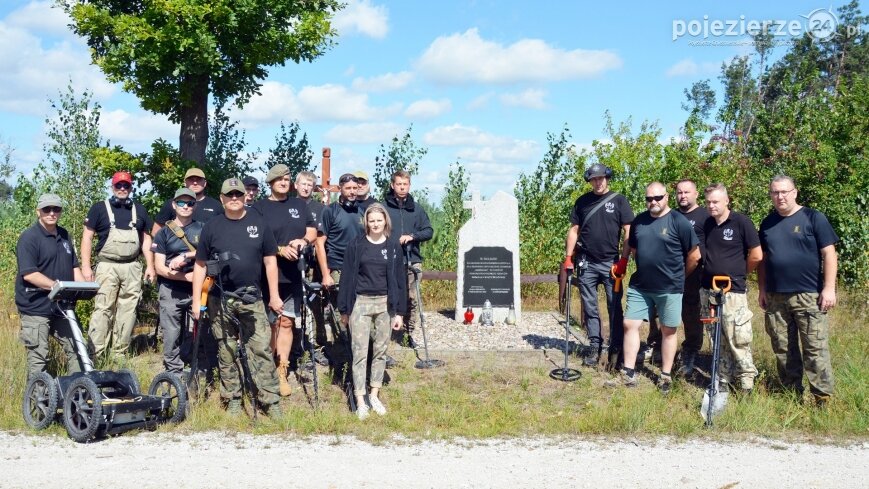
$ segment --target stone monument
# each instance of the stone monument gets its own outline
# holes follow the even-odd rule
[[[493,318],[495,322],[505,322],[511,305],[515,308],[516,322],[521,321],[521,304],[518,213],[518,202],[513,196],[499,190],[488,200],[482,201],[478,191],[472,193],[472,201],[464,201],[464,207],[471,209],[471,219],[459,230],[458,243],[457,286],[455,319],[463,322],[465,309],[470,306],[474,312],[474,322],[478,324],[484,302],[489,299],[493,307]]]

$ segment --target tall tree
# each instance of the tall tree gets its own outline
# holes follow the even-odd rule
[[[209,93],[221,101],[234,99],[240,107],[257,93],[271,66],[282,65],[288,60],[296,62],[311,61],[322,55],[332,44],[336,33],[330,23],[332,15],[344,5],[335,0],[249,0],[242,2],[226,0],[164,0],[159,2],[120,0],[58,0],[59,4],[71,17],[73,31],[86,39],[91,50],[93,62],[102,69],[110,81],[123,83],[124,89],[136,95],[145,109],[168,116],[173,122],[180,123],[180,157],[204,164],[208,137],[207,112]]]
[[[277,164],[284,164],[289,167],[291,174],[296,175],[298,172],[312,169],[311,163],[313,158],[313,154],[306,133],[302,132],[299,138],[300,126],[298,122],[294,122],[287,125],[281,122],[280,127],[280,131],[275,138],[275,146],[269,150],[268,157],[266,161],[266,167],[269,168]]]
[[[418,147],[412,136],[412,124],[402,137],[394,136],[388,148],[381,143],[378,155],[375,159],[374,186],[371,190],[380,201],[384,200],[390,188],[391,176],[395,171],[404,170],[413,175],[417,173],[420,162],[429,150],[424,147]]]

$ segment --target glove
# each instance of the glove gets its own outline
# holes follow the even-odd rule
[[[623,257],[615,264],[614,274],[618,276],[623,276],[626,274],[628,259]]]
[[[573,260],[571,256],[566,256],[563,264],[563,268],[566,270],[572,270],[574,267]]]

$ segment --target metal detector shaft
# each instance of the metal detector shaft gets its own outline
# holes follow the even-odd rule
[[[425,360],[417,363],[416,368],[424,369],[443,366],[444,362],[440,360],[433,360],[430,358],[427,340],[427,336],[424,323],[424,310],[421,289],[421,273],[412,266],[410,259],[410,249],[409,246],[405,249],[408,269],[414,274],[414,278],[418,307],[420,326],[423,336],[423,341]]]

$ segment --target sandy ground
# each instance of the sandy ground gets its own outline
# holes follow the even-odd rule
[[[427,488],[599,487],[608,488],[631,487],[725,488],[742,487],[869,487],[869,443],[834,446],[759,440],[735,443],[662,439],[655,441],[620,442],[604,439],[537,438],[529,440],[422,442],[399,439],[377,446],[351,438],[317,437],[307,439],[212,432],[181,436],[149,433],[130,434],[89,444],[78,444],[61,436],[45,437],[0,433],[0,487],[30,488],[37,487],[90,488],[98,487],[143,488],[199,487],[220,488],[270,487],[351,488],[378,487]]]

